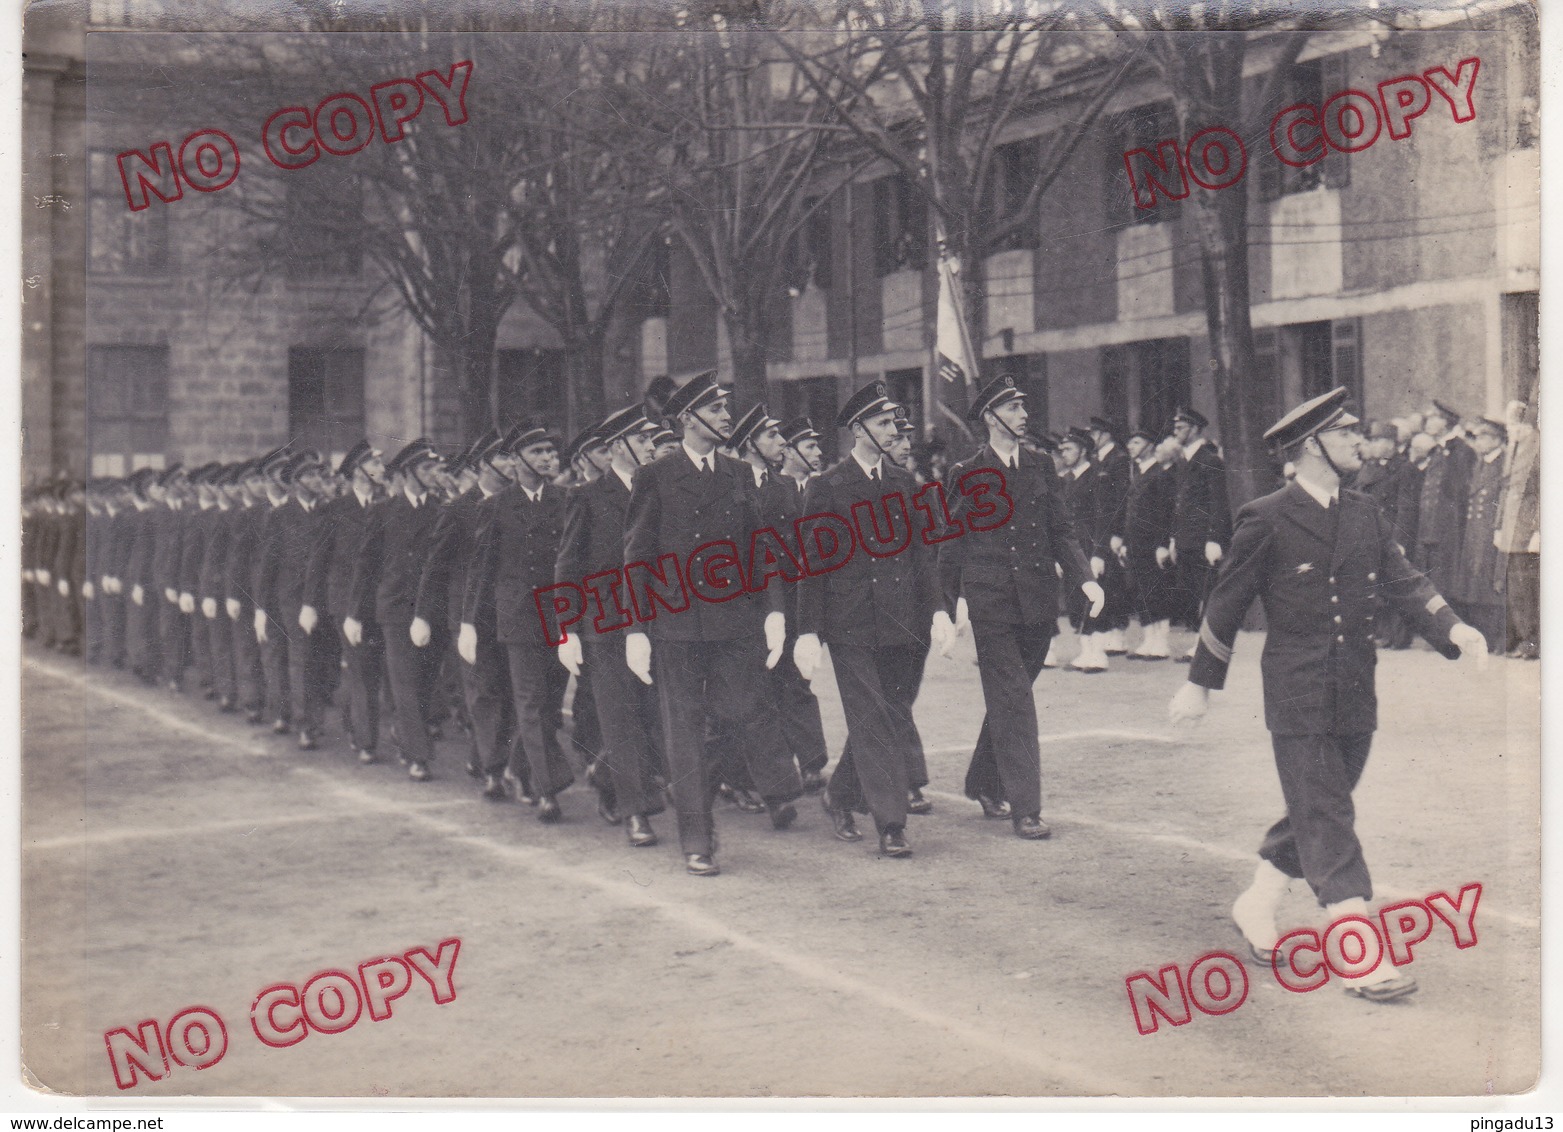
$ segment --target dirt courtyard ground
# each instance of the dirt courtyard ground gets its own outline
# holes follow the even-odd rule
[[[1482,884],[1475,946],[1459,950],[1441,923],[1414,954],[1420,993],[1391,1006],[1349,999],[1335,984],[1301,995],[1250,966],[1248,999],[1233,1012],[1139,1034],[1125,977],[1241,947],[1226,912],[1252,872],[1254,846],[1282,808],[1259,700],[1259,637],[1243,635],[1228,685],[1199,730],[1171,731],[1164,711],[1186,668],[1119,661],[1102,677],[1046,671],[1038,682],[1049,842],[1023,843],[959,794],[982,703],[969,638],[953,658],[932,657],[917,713],[929,754],[934,814],[910,819],[911,859],[878,859],[873,842],[837,843],[813,798],[790,832],[719,803],[720,879],[684,875],[671,814],[654,820],[663,844],[635,852],[597,816],[584,783],[564,795],[565,822],[544,827],[527,808],[481,800],[456,740],[442,742],[435,782],[412,783],[396,764],[359,767],[334,726],[323,749],[309,753],[203,703],[32,649],[23,658],[23,1052],[29,1081],[57,1093],[116,1094],[104,1033],[204,1005],[225,1020],[228,1053],[206,1071],[177,1067],[132,1095],[450,1096],[1449,1095],[1515,1092],[1532,1086],[1539,1068],[1539,665],[1496,659],[1485,674],[1419,649],[1380,656],[1381,729],[1358,796],[1358,825],[1382,904]],[[439,1006],[419,977],[386,1018],[272,1049],[252,1032],[249,1013],[258,991],[459,937],[452,1002]],[[845,735],[828,664],[818,685],[833,758]],[[1325,921],[1301,883],[1285,907],[1293,927]]]

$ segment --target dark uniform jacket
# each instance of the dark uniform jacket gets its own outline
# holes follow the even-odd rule
[[[182,593],[190,593],[199,606],[202,570],[207,544],[221,514],[216,507],[201,508],[199,504],[187,504],[184,512],[185,520],[185,530],[181,548],[180,581],[176,588]]]
[[[225,598],[240,601],[241,617],[253,611],[255,605],[251,590],[254,563],[259,547],[263,526],[271,508],[269,502],[237,508],[231,521],[227,553]]]
[[[1075,588],[1093,578],[1051,460],[1021,449],[1017,468],[1005,468],[996,452],[986,443],[967,461],[957,464],[947,475],[946,496],[952,517],[963,525],[964,534],[938,543],[938,564],[946,611],[953,614],[957,598],[966,597],[970,619],[1018,624],[1054,623],[1057,619],[1059,584],[1055,563],[1064,566],[1065,584]],[[970,529],[971,510],[983,505],[979,496],[961,492],[962,478],[983,468],[1002,475],[1005,493],[1014,507],[1008,521],[985,530]],[[996,515],[979,523],[991,523]]]
[[[1463,527],[1463,548],[1451,582],[1449,596],[1457,602],[1491,605],[1500,603],[1505,571],[1501,553],[1495,543],[1494,534],[1498,531],[1504,475],[1502,451],[1489,461],[1478,458],[1468,482],[1467,506]]]
[[[629,568],[640,562],[657,571],[661,555],[673,554],[682,565],[700,547],[719,541],[732,542],[738,559],[746,564],[754,530],[764,527],[751,469],[746,463],[714,452],[714,473],[701,472],[681,446],[637,472],[630,496],[623,553],[627,587],[633,586]],[[761,594],[740,596],[727,601],[707,601],[687,588],[688,608],[673,614],[658,606],[653,620],[633,626],[656,639],[687,641],[732,641],[759,633],[764,612],[782,609],[784,581],[774,578]],[[669,573],[669,585],[677,590],[679,581]]]
[[[271,513],[265,526],[258,558],[253,590],[258,604],[272,616],[279,616],[291,631],[302,605],[314,603],[306,599],[308,563],[311,551],[319,542],[321,532],[329,517],[318,501],[309,511],[295,498]]]
[[[479,503],[474,557],[468,570],[461,621],[475,626],[493,624],[499,644],[546,646],[534,590],[553,584],[559,544],[563,530],[565,490],[545,483],[535,504],[519,485],[508,488]]]
[[[354,553],[354,564],[346,614],[363,623],[375,621],[388,625],[409,625],[414,617],[417,590],[432,543],[432,536],[442,510],[433,492],[415,507],[403,491],[383,504],[370,507],[360,544]]]
[[[1152,463],[1146,471],[1135,469],[1131,478],[1126,506],[1125,540],[1131,555],[1154,554],[1155,548],[1167,546],[1172,536],[1176,488],[1176,473],[1158,463]]]
[[[363,542],[370,515],[376,508],[387,505],[386,501],[362,504],[350,488],[345,494],[325,504],[316,542],[310,551],[306,572],[305,591],[308,602],[318,610],[326,610],[339,621],[350,615],[351,590],[356,557]]]
[[[459,629],[469,565],[475,550],[475,539],[481,504],[485,497],[481,489],[475,486],[442,508],[433,532],[429,556],[424,564],[415,600],[415,615],[436,628],[443,622],[452,629]]]
[[[600,613],[605,625],[625,628],[620,610],[630,613],[631,605],[621,577],[615,586],[619,604],[600,608],[583,580],[595,574],[621,569],[623,561],[625,521],[631,495],[616,472],[611,469],[593,482],[570,489],[565,498],[563,527],[554,566],[553,580],[557,583],[569,583],[583,587],[586,613],[570,630],[588,639],[600,636],[594,623]]]
[[[797,520],[804,516],[807,483],[801,485],[789,475],[768,473],[760,489],[759,504],[762,524],[776,530],[789,545],[793,545]],[[773,585],[778,585],[789,632],[795,634],[797,630],[798,604],[798,586],[773,580]],[[924,620],[933,615],[930,607]],[[915,520],[918,516],[909,512]]]
[[[1233,543],[1206,604],[1189,681],[1207,688],[1223,688],[1235,636],[1252,601],[1262,600],[1268,628],[1262,659],[1266,725],[1275,735],[1360,734],[1377,729],[1375,618],[1383,602],[1389,604],[1446,657],[1460,655],[1448,636],[1458,620],[1445,601],[1395,546],[1388,526],[1370,497],[1350,490],[1341,491],[1336,509],[1327,512],[1302,486],[1292,483],[1241,508]]]
[[[293,544],[288,534],[300,505],[289,499],[279,506],[268,503],[262,510],[257,529],[255,552],[249,563],[249,592],[251,600],[256,608],[264,611],[271,620],[281,623],[285,614],[281,602],[280,570],[285,547]]]
[[[1179,469],[1173,533],[1180,557],[1185,554],[1203,556],[1205,543],[1215,541],[1224,549],[1230,544],[1232,536],[1232,520],[1226,485],[1224,461],[1207,439]]]
[[[1063,469],[1058,476],[1060,492],[1073,523],[1077,541],[1088,557],[1106,555],[1106,524],[1103,505],[1104,501],[1099,493],[1100,482],[1094,465],[1088,465],[1078,476],[1070,469]]]
[[[127,512],[126,550],[121,580],[125,597],[130,598],[133,586],[140,585],[146,592],[145,597],[149,600],[153,586],[154,562],[156,555],[156,529],[154,521],[158,511],[156,505],[144,509],[133,505],[133,509]]]
[[[222,606],[227,596],[227,565],[229,545],[240,509],[236,507],[225,509],[219,507],[210,512],[212,519],[205,540],[194,593],[198,604],[206,598],[213,598]],[[225,611],[219,616],[227,617]]]
[[[1464,442],[1456,438],[1431,450],[1428,465],[1424,473],[1420,496],[1417,542],[1428,545],[1455,543],[1461,538],[1468,483],[1474,461],[1474,453]]]
[[[1124,538],[1127,519],[1127,499],[1131,477],[1132,461],[1124,449],[1116,444],[1104,456],[1098,451],[1087,474],[1095,476],[1099,528],[1093,539],[1093,554],[1105,558],[1109,557],[1112,537]]]
[[[886,459],[881,462],[881,481],[872,481],[851,454],[809,482],[803,506],[806,514],[833,513],[853,526],[856,549],[841,567],[821,575],[806,578],[798,583],[798,634],[816,633],[824,642],[863,647],[922,647],[928,642],[931,612],[939,604],[936,550],[922,542],[920,515],[912,503],[919,486],[913,477]],[[905,512],[891,506],[892,547],[904,535],[905,549],[880,557],[870,554],[862,544],[852,507],[866,501],[882,522],[886,513],[881,498],[899,492]],[[865,519],[864,528],[874,538],[874,524]]]
[[[170,587],[177,591],[183,591],[182,561],[186,532],[190,519],[189,505],[185,504],[177,511],[166,505],[155,508],[152,512],[156,546],[153,564],[153,582],[159,601],[164,599],[163,590]]]

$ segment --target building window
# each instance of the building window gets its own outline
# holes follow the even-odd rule
[[[797,417],[808,417],[821,435],[821,448],[827,463],[835,461],[838,449],[838,433],[834,422],[838,410],[837,393],[838,381],[833,375],[776,382],[772,386],[773,413],[786,423]]]
[[[89,151],[89,215],[88,220],[89,270],[95,273],[132,276],[163,274],[168,267],[168,207],[154,198],[149,207],[138,211],[131,211],[126,200],[114,152],[107,150]]]
[[[1191,369],[1189,340],[1183,336],[1104,347],[1101,362],[1101,402],[1104,408],[1103,415],[1123,425],[1131,425],[1161,432],[1170,431],[1172,415],[1177,408],[1191,404]]]
[[[91,346],[87,358],[88,400],[87,408],[91,473],[95,475],[124,475],[141,467],[163,467],[169,430],[168,390],[169,378],[168,348],[164,346]]]
[[[298,444],[332,455],[344,453],[365,435],[365,350],[358,348],[331,348],[295,347],[288,351],[288,394],[289,434]]]
[[[514,422],[526,417],[539,417],[551,427],[563,429],[567,423],[568,409],[563,350],[558,349],[520,348],[499,350],[497,354],[498,408],[500,422]]]
[[[823,290],[831,288],[833,271],[832,204],[830,198],[805,197],[802,206],[803,220],[789,241],[784,283],[791,294],[800,295],[810,286]]]
[[[299,281],[357,276],[361,273],[365,238],[362,185],[357,177],[336,175],[331,167],[311,167],[289,173],[285,181],[285,201],[281,235],[288,276]]]
[[[989,210],[988,224],[992,226],[1007,222],[1022,210],[1040,174],[1040,139],[1028,138],[997,147],[993,154],[993,168],[989,178],[988,192]],[[1040,225],[1037,213],[1033,212],[1023,218],[1019,226],[995,242],[989,252],[1023,249],[1034,249],[1040,246]]]
[[[1349,186],[1349,154],[1328,147],[1323,158],[1307,166],[1297,167],[1281,161],[1270,151],[1267,139],[1257,162],[1260,173],[1260,194],[1262,200],[1273,200],[1285,195],[1310,191],[1321,186],[1339,189]],[[1347,86],[1344,55],[1334,55],[1294,64],[1277,88],[1275,106],[1287,107],[1307,102],[1321,112],[1328,96]],[[1298,134],[1299,143],[1306,140],[1305,134]]]
[[[1110,200],[1116,202],[1116,215],[1120,223],[1158,223],[1176,220],[1180,216],[1182,201],[1167,198],[1158,192],[1155,208],[1136,208],[1124,156],[1134,150],[1143,150],[1158,156],[1160,143],[1169,139],[1181,148],[1180,133],[1175,109],[1171,101],[1161,101],[1136,107],[1117,116],[1112,121],[1106,183]],[[1176,186],[1179,171],[1169,168],[1164,181],[1170,186]]]
[[[928,244],[927,205],[921,191],[911,178],[901,172],[873,182],[874,230],[877,275],[882,276],[901,270],[922,270],[927,262]]]

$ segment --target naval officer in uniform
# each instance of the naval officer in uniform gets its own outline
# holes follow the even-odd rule
[[[1296,469],[1295,479],[1282,489],[1248,503],[1238,514],[1230,552],[1209,594],[1188,681],[1172,698],[1172,721],[1193,721],[1205,714],[1209,690],[1223,688],[1237,632],[1255,598],[1264,602],[1268,632],[1262,662],[1265,712],[1287,812],[1263,838],[1254,883],[1235,903],[1232,915],[1257,961],[1275,963],[1277,908],[1292,879],[1305,878],[1332,921],[1366,914],[1373,887],[1354,825],[1353,790],[1363,770],[1377,723],[1375,617],[1383,602],[1394,608],[1436,648],[1451,660],[1467,652],[1485,664],[1486,648],[1481,632],[1462,622],[1424,576],[1409,564],[1372,498],[1339,485],[1361,465],[1359,421],[1345,410],[1347,391],[1343,386],[1300,405],[1269,429],[1264,436]],[[1387,1001],[1414,992],[1417,983],[1385,958],[1373,971],[1344,982],[1347,992],[1372,1001]]]

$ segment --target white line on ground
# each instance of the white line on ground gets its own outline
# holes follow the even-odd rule
[[[1038,735],[1039,743],[1043,745],[1074,742],[1091,739],[1167,745],[1179,745],[1182,741],[1176,737],[1132,730],[1108,729],[1087,729],[1053,734],[1043,733]],[[972,749],[971,743],[925,750],[926,755],[937,756],[970,753]]]

